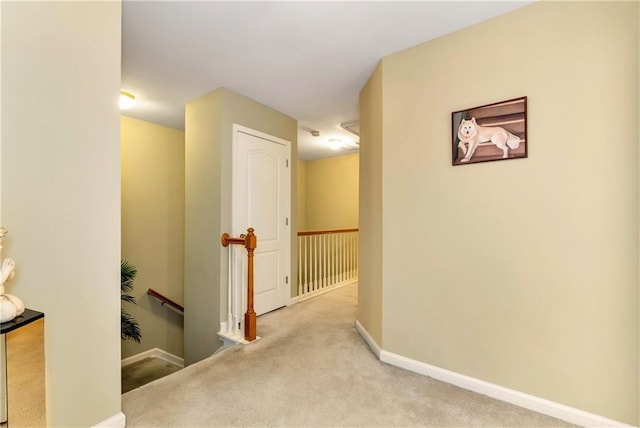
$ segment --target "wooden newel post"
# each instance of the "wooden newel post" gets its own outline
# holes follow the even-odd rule
[[[245,329],[244,336],[245,340],[250,341],[255,340],[257,331],[256,326],[256,314],[254,310],[254,272],[253,265],[254,251],[257,246],[257,237],[254,233],[254,229],[250,227],[247,231],[247,235],[243,235],[239,238],[231,238],[228,233],[224,233],[221,237],[221,244],[225,247],[231,244],[243,244],[247,250],[248,256],[248,288],[247,295],[248,299],[247,306],[247,311],[244,316]]]
[[[245,340],[252,341],[256,339],[256,314],[254,310],[254,271],[253,266],[254,251],[257,246],[257,237],[255,236],[253,228],[248,228],[244,243],[248,254],[248,296],[247,311],[244,316],[245,326]]]

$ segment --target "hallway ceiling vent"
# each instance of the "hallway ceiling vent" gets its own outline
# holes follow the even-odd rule
[[[357,136],[359,136],[360,135],[359,130],[359,121],[353,121],[349,122],[346,122],[341,124],[340,126],[345,130]]]

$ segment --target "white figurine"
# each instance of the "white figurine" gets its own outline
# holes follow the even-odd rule
[[[15,274],[14,270],[15,266],[15,262],[11,259],[7,258],[2,263],[0,267],[0,322],[7,322],[22,314],[25,310],[25,306],[21,299],[15,296],[9,294],[5,294],[5,289],[4,284],[5,282],[14,278]]]

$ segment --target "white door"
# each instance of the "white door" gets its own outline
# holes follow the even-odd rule
[[[246,232],[247,228],[254,227],[257,238],[257,247],[254,253],[254,310],[259,315],[286,305],[290,296],[290,178],[289,161],[291,149],[290,142],[234,124],[233,182],[232,189],[232,230],[235,237]],[[246,273],[240,277],[243,290],[242,295],[246,296]],[[246,251],[235,251],[236,257],[246,258]],[[236,266],[246,267],[246,260],[238,260]]]

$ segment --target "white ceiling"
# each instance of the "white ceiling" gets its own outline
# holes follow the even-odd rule
[[[129,116],[184,130],[184,107],[187,102],[218,88],[224,87],[281,111],[299,121],[298,146],[299,158],[305,160],[349,153],[327,149],[327,139],[335,138],[357,141],[357,137],[341,129],[340,124],[358,119],[358,93],[382,57],[524,6],[527,2],[488,2],[482,1],[460,2],[231,2],[143,1],[125,0],[123,4],[123,28],[122,89],[134,93],[138,101],[135,109],[125,112]],[[320,130],[320,137],[312,137],[309,130]]]

